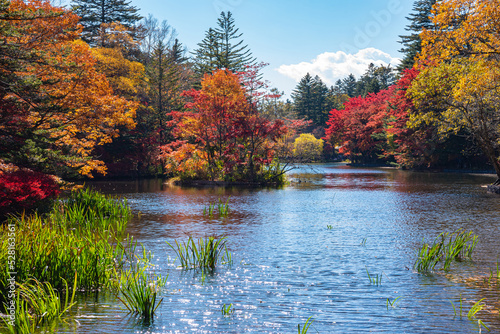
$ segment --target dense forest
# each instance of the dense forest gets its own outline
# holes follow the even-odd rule
[[[190,53],[177,38],[175,28],[153,16],[141,17],[138,9],[125,0],[76,0],[67,8],[54,6],[47,1],[0,0],[0,200],[0,215],[30,208],[58,195],[66,180],[97,177],[132,177],[161,176],[192,180],[269,183],[282,184],[287,162],[347,160],[355,164],[389,165],[409,169],[494,169],[500,178],[500,121],[498,103],[500,75],[499,13],[492,2],[465,0],[417,0],[408,18],[407,35],[400,36],[404,58],[399,68],[371,64],[360,78],[350,75],[329,88],[318,76],[304,75],[287,101],[278,88],[270,87],[260,71],[267,65],[253,56],[231,12],[224,12]]]

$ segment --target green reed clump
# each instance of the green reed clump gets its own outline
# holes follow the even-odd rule
[[[77,276],[75,275],[71,298],[69,299],[70,294],[67,281],[65,287],[64,300],[61,294],[56,292],[49,282],[42,283],[35,279],[31,279],[24,283],[18,284],[16,290],[15,317],[12,322],[10,317],[3,318],[4,323],[10,333],[33,333],[38,326],[46,326],[54,323],[55,320],[61,319],[66,312],[75,304],[74,299],[76,288]]]
[[[217,204],[216,202],[208,204],[208,207],[205,207],[203,213],[204,215],[208,215],[211,219],[216,213],[221,217],[227,217],[229,213],[229,207],[228,203],[230,198],[229,196],[225,203],[219,198]]]
[[[443,262],[443,270],[447,271],[453,261],[460,261],[471,258],[474,250],[477,244],[478,237],[474,235],[472,231],[467,232],[460,229],[452,233],[441,233],[434,241],[432,245],[430,245],[424,242],[421,248],[417,253],[417,258],[414,267],[417,271],[423,273],[432,271],[439,262]]]
[[[370,284],[376,285],[377,286],[381,285],[382,279],[382,274],[377,274],[373,275],[373,273],[371,276],[367,268],[366,269],[367,275],[370,282]]]
[[[116,296],[123,303],[130,313],[139,314],[144,320],[148,321],[152,319],[157,309],[164,300],[158,298],[159,291],[166,283],[167,278],[162,278],[161,275],[156,275],[149,272],[150,264],[150,257],[145,252],[143,247],[143,254],[142,258],[137,257],[137,262],[131,264],[130,268],[121,272],[118,279],[120,295]]]
[[[66,200],[59,203],[59,208],[52,212],[53,220],[64,222],[66,226],[83,230],[105,230],[112,229],[118,232],[122,232],[131,216],[131,211],[127,204],[127,200],[105,195],[89,189],[78,191],[73,191]]]
[[[222,315],[227,316],[229,316],[233,314],[234,312],[234,308],[232,303],[228,305],[224,304],[223,305],[221,309],[221,311]]]
[[[125,247],[118,241],[130,215],[130,210],[124,203],[87,190],[80,193],[76,192],[72,193],[68,199],[59,202],[52,211],[46,215],[23,215],[16,217],[10,217],[6,225],[0,226],[0,291],[4,298],[8,280],[10,276],[8,266],[9,244],[13,243],[9,238],[9,226],[15,226],[15,262],[16,280],[21,283],[25,282],[31,278],[50,283],[57,290],[64,289],[65,281],[70,280],[77,274],[77,287],[81,290],[96,290],[110,285],[114,270],[122,266],[125,252]],[[89,209],[88,205],[97,205]]]
[[[185,268],[199,268],[214,269],[219,262],[223,264],[232,263],[232,256],[226,246],[226,237],[216,238],[218,237],[210,236],[204,238],[200,238],[196,241],[190,236],[186,242],[182,243],[175,240],[175,246],[167,242],[166,242],[175,252],[181,263],[181,266]]]

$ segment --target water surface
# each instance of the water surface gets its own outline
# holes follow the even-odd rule
[[[500,196],[488,194],[482,186],[494,181],[494,177],[486,175],[416,173],[387,169],[359,169],[337,164],[302,167],[289,173],[291,184],[283,189],[197,188],[168,187],[159,180],[115,182],[95,182],[90,185],[104,192],[126,196],[135,215],[142,214],[129,223],[128,233],[154,253],[158,272],[169,277],[158,315],[152,324],[144,324],[126,313],[113,295],[102,295],[97,298],[82,298],[76,312],[76,321],[62,326],[61,332],[82,333],[296,333],[298,324],[303,324],[311,316],[315,320],[308,333],[471,333],[478,332],[477,324],[464,317],[455,317],[450,300],[456,302],[463,296],[465,314],[474,302],[484,297],[487,308],[476,315],[495,332],[500,332],[498,286],[486,282],[490,269],[495,267],[500,248]],[[454,231],[460,228],[471,230],[480,237],[472,262],[455,263],[449,272],[426,276],[412,271],[416,249],[424,238],[429,241],[443,231]],[[201,237],[208,235],[225,235],[234,260],[233,266],[221,266],[202,283],[200,272],[181,270],[174,261],[174,254],[165,241],[186,240],[188,236]],[[227,218],[210,218],[203,214],[204,207],[219,199],[228,200],[231,211]],[[221,314],[222,304],[234,304],[235,313],[227,318]],[[382,275],[382,284],[378,286],[369,283],[367,272]],[[387,300],[401,297],[396,308],[387,307]]]

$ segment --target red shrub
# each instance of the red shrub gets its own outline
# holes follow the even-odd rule
[[[46,174],[25,170],[16,171],[0,174],[0,216],[4,216],[10,213],[20,212],[23,210],[30,210],[34,209],[45,201],[55,198],[60,192],[59,187],[55,180]]]

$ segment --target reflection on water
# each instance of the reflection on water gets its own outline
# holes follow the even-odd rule
[[[291,333],[311,315],[315,321],[309,332],[332,333],[371,332],[400,333],[471,333],[479,331],[477,326],[466,319],[455,318],[450,300],[457,302],[461,294],[466,300],[464,307],[467,312],[473,302],[485,297],[488,308],[477,315],[495,332],[500,331],[497,284],[484,284],[484,278],[495,265],[499,254],[500,220],[500,197],[489,194],[480,186],[494,181],[493,176],[477,175],[416,173],[387,169],[358,169],[340,165],[318,165],[296,169],[290,174],[290,185],[282,189],[194,188],[167,187],[159,179],[124,182],[97,182],[90,184],[104,192],[125,195],[135,213],[142,213],[129,224],[128,232],[154,252],[159,273],[169,276],[163,302],[152,325],[139,324],[133,316],[127,316],[114,296],[100,296],[96,304],[91,296],[79,303],[77,322],[61,326],[61,332],[76,333],[245,333]],[[474,257],[475,261],[456,264],[449,273],[429,276],[419,275],[412,270],[416,249],[423,239],[430,240],[443,231],[453,231],[459,228],[472,230],[479,235],[479,243]],[[214,235],[227,235],[234,265],[220,267],[202,283],[200,273],[177,269],[173,254],[164,241]],[[203,207],[219,199],[229,200],[231,212],[227,219],[209,218],[203,215]],[[383,276],[381,286],[370,285],[366,271]],[[234,304],[235,312],[229,318],[221,314],[222,304]],[[387,308],[387,299],[400,297],[397,308]]]

